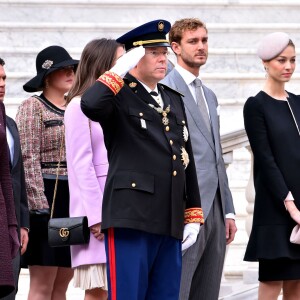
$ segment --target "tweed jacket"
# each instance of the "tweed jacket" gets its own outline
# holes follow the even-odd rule
[[[125,84],[116,94],[103,82],[98,81],[82,96],[81,107],[84,113],[94,121],[99,121],[103,129],[106,148],[108,152],[109,168],[103,201],[102,225],[104,229],[115,227],[129,228],[173,237],[182,240],[184,221],[184,214],[185,208],[196,208],[200,209],[201,205],[197,179],[190,140],[186,135],[187,125],[184,107],[180,95],[176,92],[159,84],[158,88],[165,104],[164,111],[170,104],[170,110],[167,114],[167,123],[163,124],[162,113],[157,111],[158,107],[156,102],[137,79],[128,73],[124,80]],[[190,161],[186,169],[184,165],[187,161],[187,152]],[[100,78],[108,78],[105,73]]]
[[[61,160],[61,166],[59,171],[59,175],[67,175],[64,139],[64,127],[63,125],[64,111],[59,109],[43,97],[34,96],[22,102],[18,110],[16,118],[16,122],[19,130],[22,153],[24,163],[26,187],[29,210],[33,210],[49,208],[47,200],[44,191],[43,176],[48,176],[48,178],[54,178],[57,170],[56,166],[59,160]],[[62,147],[62,154],[60,159],[60,147]]]
[[[74,98],[68,105],[64,116],[65,124],[65,135],[68,170],[68,177],[70,196],[70,217],[83,216],[87,216],[89,226],[102,222],[102,201],[104,188],[108,169],[107,152],[104,143],[103,135],[101,127],[98,122],[92,122],[84,115],[80,107],[80,98]],[[97,264],[106,262],[104,241],[98,241],[91,232],[89,244],[71,246],[72,267],[83,265]]]
[[[9,169],[9,165],[8,146],[6,138],[6,125],[4,104],[0,100],[0,217],[0,238],[1,242],[0,251],[0,297],[3,297],[11,293],[14,289],[14,284],[12,260],[18,252],[19,246],[17,230],[17,223],[13,197],[11,177]]]

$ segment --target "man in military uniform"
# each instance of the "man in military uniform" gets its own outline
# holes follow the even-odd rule
[[[164,20],[156,20],[137,27],[116,40],[125,45],[126,52],[111,70],[101,75],[97,81],[82,97],[81,107],[84,113],[92,120],[99,121],[103,129],[106,147],[108,152],[109,168],[103,200],[102,227],[105,233],[109,287],[109,299],[120,300],[139,300],[143,299],[168,300],[178,299],[181,273],[181,250],[185,250],[195,242],[203,219],[196,173],[183,103],[180,94],[158,82],[165,77],[167,69],[167,57],[169,44],[165,37],[170,29],[170,23]]]

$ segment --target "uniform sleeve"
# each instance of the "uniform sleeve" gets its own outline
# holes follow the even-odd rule
[[[93,162],[93,153],[91,141],[91,135],[89,123],[89,119],[83,114],[80,108],[80,103],[76,103],[74,99],[68,106],[65,113],[65,127],[66,133],[65,138],[68,169],[69,176],[73,180],[69,180],[70,198],[70,202],[81,200],[85,210],[85,212],[88,218],[89,226],[100,223],[102,219],[102,204],[103,194],[98,181]],[[75,187],[80,190],[80,196],[72,197],[72,189]],[[98,147],[105,147],[104,144],[99,144]]]
[[[124,85],[123,79],[116,74],[108,71],[99,77],[99,79],[83,94],[81,102],[81,108],[84,114],[90,119],[94,121],[103,122],[107,121],[111,116],[114,112],[115,105],[113,100],[115,95],[117,95],[121,89]]]
[[[42,108],[40,103],[34,98],[29,98],[22,103],[18,110],[16,118],[16,122],[19,130],[22,153],[24,165],[27,196],[29,210],[44,209],[49,207],[44,191],[44,186],[41,167],[41,151],[42,129]]]
[[[260,166],[261,175],[264,181],[270,192],[278,197],[283,201],[286,197],[289,191],[282,174],[275,161],[269,141],[268,136],[268,129],[266,126],[264,118],[264,111],[259,99],[252,97],[246,101],[243,112],[244,112],[244,121],[245,127],[254,156],[255,164]]]

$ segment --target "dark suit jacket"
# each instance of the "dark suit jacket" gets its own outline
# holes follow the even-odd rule
[[[19,227],[24,227],[29,228],[29,214],[26,191],[23,162],[22,157],[20,142],[18,130],[15,122],[11,117],[6,116],[6,124],[12,135],[14,140],[14,152],[13,163],[10,163],[11,170],[10,168],[11,173],[13,188],[14,199],[17,219]]]
[[[168,114],[169,123],[167,128],[162,122],[162,115],[148,105],[150,104],[157,106],[156,102],[141,84],[132,76],[127,74],[124,86],[116,96],[104,83],[96,82],[82,97],[81,107],[84,113],[94,121],[99,121],[103,129],[105,142],[108,152],[109,168],[103,200],[102,228],[106,229],[110,227],[116,227],[131,228],[157,234],[160,234],[182,239],[184,222],[184,208],[200,207],[201,205],[196,173],[190,140],[184,142],[183,131],[186,121],[184,106],[179,93],[162,85],[157,85],[166,106],[170,104],[171,110]],[[185,170],[182,161],[182,147],[189,153],[190,163]],[[145,120],[146,127],[141,126]]]

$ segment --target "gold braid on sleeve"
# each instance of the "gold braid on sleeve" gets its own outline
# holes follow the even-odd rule
[[[189,208],[185,210],[184,218],[184,222],[185,224],[192,223],[197,223],[204,224],[204,217],[203,213],[202,208]]]
[[[107,71],[96,80],[104,84],[110,89],[112,90],[112,92],[116,95],[121,89],[124,85],[124,81],[123,80],[120,76],[115,73],[110,71]]]

